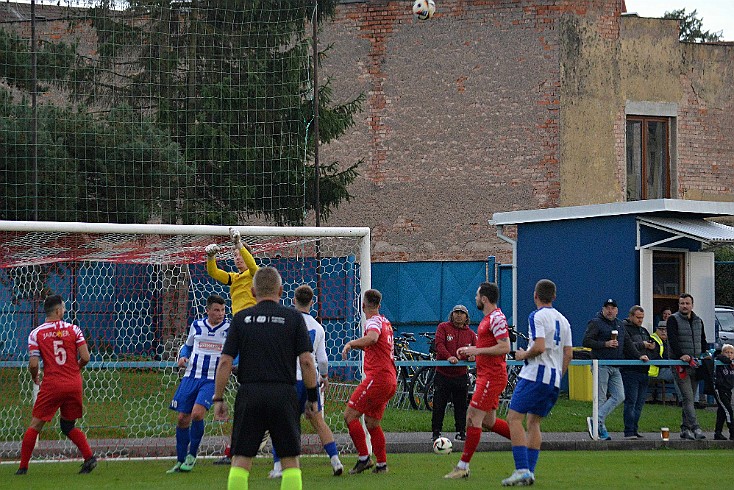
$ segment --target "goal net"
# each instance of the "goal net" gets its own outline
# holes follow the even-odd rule
[[[61,294],[67,305],[66,320],[82,327],[93,359],[83,371],[85,414],[77,423],[85,431],[96,454],[108,457],[151,457],[174,455],[176,414],[168,408],[183,371],[176,366],[177,353],[193,320],[205,316],[206,297],[217,293],[230,300],[228,288],[206,274],[204,246],[213,242],[225,246],[217,257],[220,269],[235,270],[227,226],[139,225],[0,221],[0,392],[0,458],[17,458],[32,407],[33,389],[27,369],[27,339],[31,330],[44,321],[43,301],[49,294]],[[325,395],[325,417],[336,434],[346,435],[341,414],[359,367],[339,361],[344,340],[360,335],[361,292],[370,286],[369,228],[238,227],[259,265],[277,267],[284,279],[283,304],[291,305],[296,286],[309,283],[317,295],[312,314],[320,319],[325,329],[332,385]],[[77,457],[77,449],[58,431],[58,416],[44,428],[33,456],[37,459]],[[209,412],[200,455],[220,455],[232,430],[230,423],[215,422]],[[308,443],[320,450],[317,435],[307,435]],[[231,382],[226,397],[233,403],[236,383]],[[348,434],[336,441],[348,442]]]

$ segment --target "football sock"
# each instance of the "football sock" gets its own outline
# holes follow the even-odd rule
[[[93,455],[87,439],[84,433],[78,428],[74,428],[74,429],[70,431],[67,437],[76,445],[82,454],[84,460],[90,459]]]
[[[273,455],[273,459],[275,463],[279,463],[280,462],[280,458],[277,455],[275,448],[273,444],[271,451],[272,455]]]
[[[245,469],[240,467],[232,466],[229,473],[227,485],[227,490],[248,490],[249,471]]]
[[[373,452],[376,458],[376,463],[386,463],[386,441],[384,433],[381,427],[378,426],[369,430],[371,438]]]
[[[282,471],[282,468],[280,460],[274,462],[273,470],[278,471]]]
[[[367,446],[366,440],[366,436],[359,419],[354,419],[348,424],[348,428],[350,436],[360,457],[369,457],[369,452]]]
[[[527,452],[529,471],[534,472],[539,456],[540,449],[528,448]]]
[[[287,468],[282,471],[281,490],[302,490],[302,474],[300,468]]]
[[[189,454],[197,457],[198,449],[204,434],[205,422],[203,420],[192,421],[190,428],[190,443]]]
[[[27,469],[30,460],[32,455],[33,450],[36,444],[39,433],[36,429],[29,427],[25,433],[22,441],[21,452],[21,459],[20,463],[19,468],[23,469]]]
[[[466,431],[466,440],[464,444],[464,450],[462,454],[461,461],[468,463],[470,462],[472,457],[478,446],[480,441],[482,430],[480,427],[468,427]]]
[[[526,446],[512,446],[512,451],[516,470],[529,469],[528,462],[528,451]]]
[[[177,461],[183,463],[185,459],[188,452],[188,448],[190,440],[190,428],[182,428],[176,427],[176,443]]]
[[[333,440],[332,442],[328,443],[323,446],[325,451],[329,456],[331,458],[335,457],[333,456],[338,456],[338,452],[336,444]]]
[[[496,433],[504,437],[509,440],[511,438],[510,433],[509,425],[505,420],[497,418],[494,425],[491,430]]]

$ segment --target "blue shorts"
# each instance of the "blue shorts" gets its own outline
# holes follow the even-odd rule
[[[510,409],[521,414],[533,414],[542,417],[546,417],[550,412],[557,401],[560,389],[552,385],[520,378],[514,390],[509,406]]]
[[[307,401],[307,396],[305,384],[302,380],[298,380],[296,384],[296,391],[298,400],[298,404],[301,415],[305,412],[305,405]],[[318,411],[322,411],[322,401],[321,390],[317,388],[318,395],[318,399],[317,401],[318,405]]]
[[[188,414],[192,413],[194,404],[198,404],[204,406],[208,411],[211,407],[215,384],[214,380],[208,379],[188,377],[183,377],[178,388],[169,407],[172,410]]]

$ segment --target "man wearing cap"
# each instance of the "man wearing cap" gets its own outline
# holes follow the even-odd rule
[[[592,358],[602,360],[620,360],[625,359],[625,354],[638,359],[640,356],[626,333],[623,323],[617,317],[618,311],[617,302],[610,297],[603,304],[602,310],[588,322],[582,345],[592,349]],[[598,417],[598,434],[600,440],[611,440],[605,425],[605,419],[612,411],[624,401],[624,388],[619,367],[610,365],[600,365],[598,371],[598,398],[599,402]],[[587,417],[587,426],[590,437],[593,437],[592,422],[592,417]]]
[[[456,434],[455,440],[464,441],[466,437],[466,415],[468,403],[468,370],[466,366],[437,366],[434,381],[435,391],[433,401],[432,424],[432,433],[433,440],[441,436],[442,428],[446,407],[450,399],[453,403]],[[452,364],[456,364],[461,360],[473,360],[456,352],[461,347],[472,346],[476,344],[476,335],[469,327],[469,311],[464,305],[456,305],[452,310],[447,321],[439,324],[436,331],[435,340],[436,360],[447,360]]]

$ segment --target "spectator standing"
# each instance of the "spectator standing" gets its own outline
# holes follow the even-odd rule
[[[624,366],[620,369],[625,393],[623,418],[624,422],[624,437],[628,439],[644,438],[639,432],[638,425],[647,395],[649,381],[648,376],[649,366],[641,366]],[[650,359],[648,353],[653,356],[657,345],[650,337],[649,333],[642,325],[645,313],[641,306],[635,305],[629,311],[628,318],[623,322],[626,333],[635,348],[635,354],[630,354],[625,350],[626,359],[633,360],[640,360],[646,362]]]
[[[603,304],[602,310],[588,323],[582,345],[592,349],[592,358],[608,361],[625,359],[625,353],[631,356],[637,353],[629,339],[623,324],[617,317],[618,311],[617,301],[609,297]],[[598,371],[598,398],[599,402],[598,419],[598,430],[599,440],[612,440],[605,425],[606,417],[618,406],[624,401],[624,388],[619,367],[611,365],[600,365]],[[587,427],[590,437],[593,433],[591,417],[587,417]]]
[[[721,350],[721,354],[716,359],[725,365],[715,367],[715,396],[718,406],[715,429],[714,440],[725,440],[726,438],[722,432],[725,421],[729,430],[729,439],[734,441],[734,413],[732,410],[732,390],[734,387],[734,347],[730,344],[724,344]]]
[[[455,440],[462,441],[466,440],[466,417],[468,402],[468,368],[464,366],[437,366],[434,381],[434,392],[432,418],[432,435],[433,441],[441,436],[446,407],[450,399],[453,403],[456,435]],[[476,335],[469,327],[469,312],[465,305],[455,305],[451,312],[448,321],[440,323],[437,328],[435,336],[436,360],[446,360],[455,365],[461,360],[474,360],[458,354],[458,348],[476,345]]]
[[[697,387],[696,373],[697,357],[708,357],[707,348],[708,344],[706,339],[703,320],[693,312],[694,299],[689,293],[684,293],[679,296],[678,311],[670,316],[667,321],[668,338],[670,347],[670,359],[678,359],[690,365],[688,366],[676,366],[677,374],[675,380],[682,395],[682,419],[680,435],[681,439],[698,440],[707,438],[699,426],[694,404]]]
[[[651,338],[656,344],[656,348],[650,357],[651,360],[669,360],[669,348],[667,330],[667,322],[661,320],[656,327],[654,332],[651,334]],[[677,401],[682,399],[677,383],[674,380],[674,368],[666,366],[660,366],[650,365],[648,373],[650,380],[659,379],[664,381],[673,385],[677,395]],[[665,400],[665,393],[662,393],[663,401]]]

